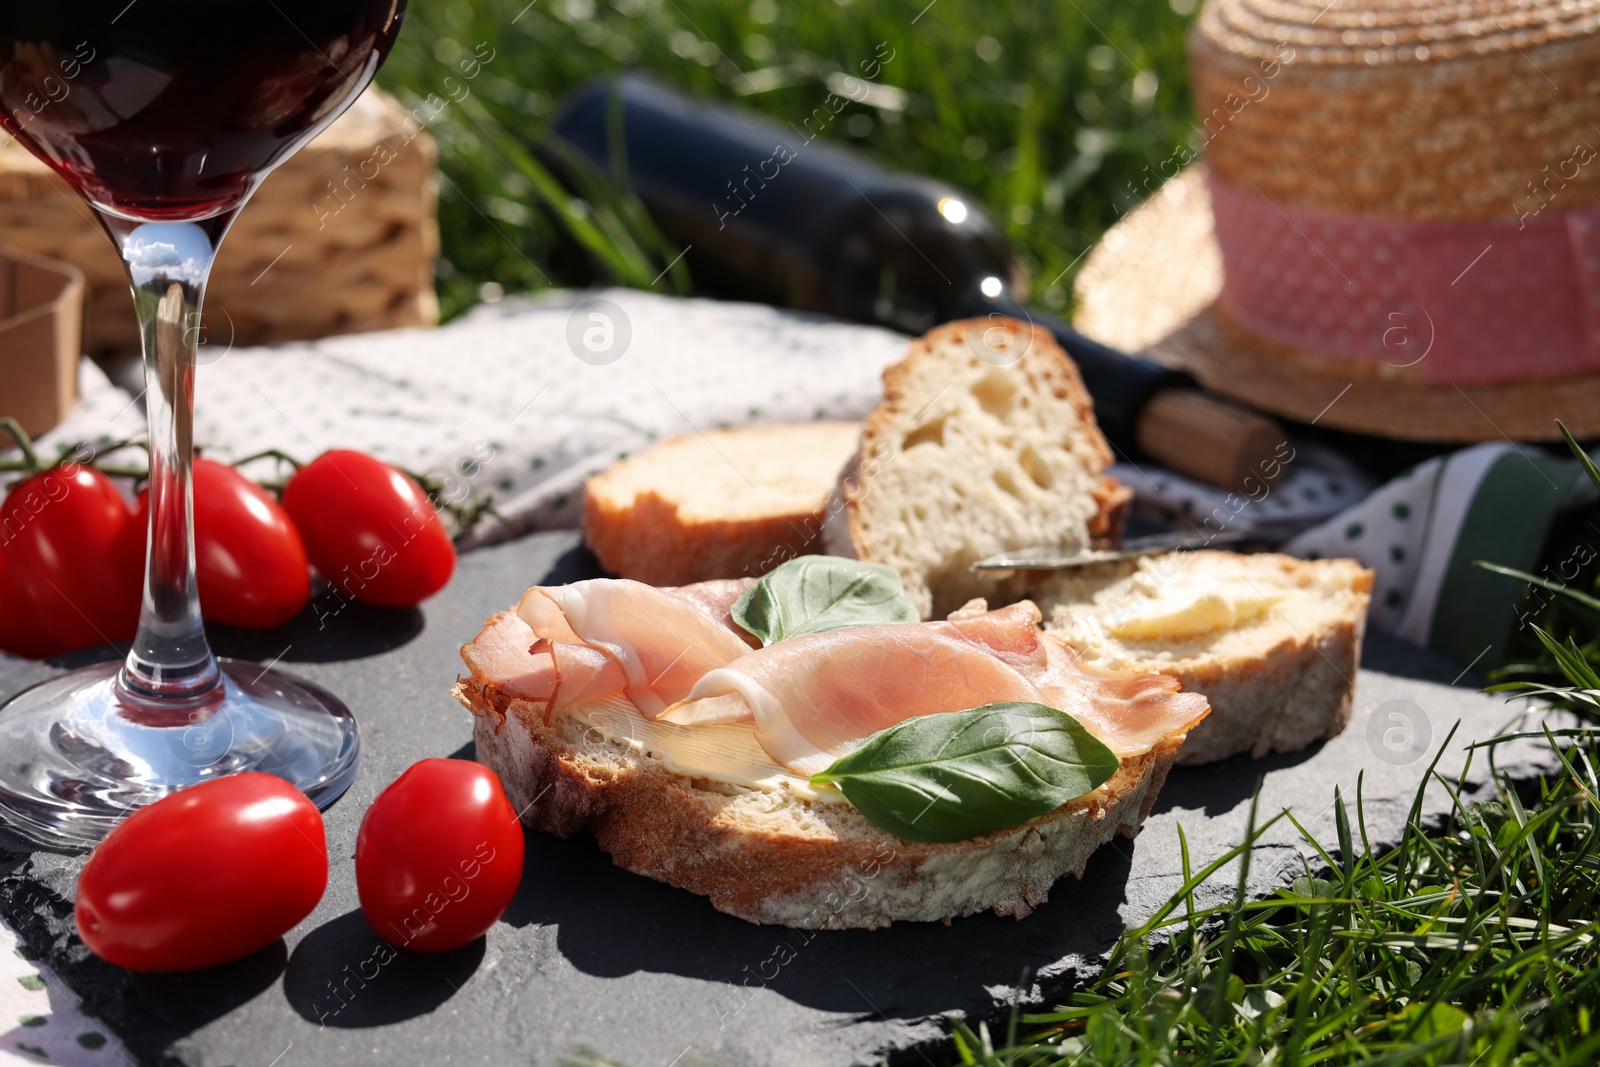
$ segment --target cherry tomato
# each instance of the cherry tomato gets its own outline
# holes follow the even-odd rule
[[[137,579],[122,564],[116,547],[131,518],[130,509],[111,481],[97,470],[77,464],[68,464],[38,474],[13,487],[0,507],[0,543],[12,576],[30,604],[33,619],[64,651],[132,638],[137,625],[141,593]]]
[[[228,465],[198,457],[193,462],[194,496],[193,515],[198,589],[204,618],[233,626],[263,629],[281,625],[296,616],[311,597],[307,556],[299,534],[289,516],[272,495]],[[135,512],[138,566],[143,567],[148,524],[148,493],[141,493]]]
[[[0,649],[13,655],[37,659],[64,652],[66,647],[47,633],[37,619],[31,604],[11,573],[3,553],[0,553]]]
[[[80,875],[76,898],[76,922],[82,940],[92,951],[114,965],[142,971],[182,971],[213,966],[246,956],[276,940],[312,912],[326,888],[328,868],[324,823],[315,805],[287,781],[272,775],[250,772],[220,778],[176,792],[131,814],[94,851]]]
[[[494,771],[471,761],[434,758],[417,762],[377,797],[361,822],[355,853],[358,894],[364,915],[377,933],[400,947],[439,952],[457,948],[483,935],[506,910],[520,885],[525,857],[522,829]]]
[[[356,600],[387,607],[413,606],[444,587],[455,567],[455,549],[432,503],[412,478],[367,454],[346,450],[329,451],[295,473],[284,488],[283,503],[298,528],[312,563],[326,580]]]

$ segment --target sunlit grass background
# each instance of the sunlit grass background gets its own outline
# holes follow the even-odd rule
[[[979,198],[1010,235],[1040,305],[1064,310],[1081,254],[1137,199],[1136,191],[1192,129],[1183,44],[1194,0],[808,0],[412,0],[405,29],[378,81],[409,104],[445,93],[458,61],[486,42],[494,51],[460,103],[450,103],[430,129],[442,149],[440,297],[448,317],[477,301],[487,282],[511,292],[552,285],[649,284],[672,257],[633,216],[604,204],[573,205],[539,173],[537,149],[554,108],[568,92],[592,79],[632,68],[696,93],[758,110],[782,122],[801,120],[826,99],[829,73],[852,72],[884,42],[894,51],[877,82],[903,90],[899,109],[850,104],[826,134],[896,168],[942,178]],[[667,277],[660,285],[692,290],[692,279]]]

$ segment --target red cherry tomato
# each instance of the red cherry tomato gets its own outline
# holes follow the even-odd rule
[[[34,620],[65,651],[132,638],[137,625],[141,594],[136,576],[129,575],[116,548],[131,518],[128,506],[106,475],[80,464],[68,464],[33,476],[11,489],[0,508],[0,544],[13,578],[30,604]]]
[[[315,805],[287,781],[267,774],[251,772],[224,777],[179,791],[131,814],[99,845],[83,869],[76,893],[76,921],[81,938],[92,951],[114,965],[142,971],[182,971],[218,965],[247,955],[275,941],[314,910],[325,889],[329,870],[323,820]]]
[[[38,620],[31,604],[11,573],[3,553],[0,553],[0,649],[13,655],[37,659],[64,652],[66,647],[48,634]]]
[[[398,946],[436,952],[457,948],[484,934],[507,909],[522,878],[524,851],[523,831],[495,773],[480,764],[463,760],[434,758],[417,762],[377,797],[361,823],[355,852],[358,893],[363,913],[375,931]]]
[[[298,528],[312,563],[324,578],[354,599],[381,606],[404,607],[415,605],[445,586],[455,567],[455,549],[432,503],[412,478],[367,454],[346,450],[329,451],[295,473],[284,488],[283,503]]]
[[[193,514],[198,589],[204,618],[233,626],[263,629],[281,625],[296,616],[311,597],[308,561],[301,538],[290,517],[272,495],[228,465],[198,457],[193,462],[194,494]],[[148,524],[148,493],[140,494],[134,516],[138,567],[143,567]]]

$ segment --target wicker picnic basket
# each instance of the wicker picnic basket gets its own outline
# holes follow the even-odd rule
[[[395,99],[371,88],[345,115],[267,178],[235,223],[218,257],[206,305],[205,340],[211,344],[255,344],[436,323],[438,315],[432,268],[437,252],[435,144]],[[138,336],[127,284],[110,242],[69,187],[15,141],[0,146],[0,243],[78,266],[87,281],[84,349],[95,354],[137,350]]]

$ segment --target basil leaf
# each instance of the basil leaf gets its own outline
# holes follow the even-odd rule
[[[768,645],[793,637],[858,625],[919,622],[919,614],[906,596],[898,573],[887,566],[838,557],[811,555],[791,559],[760,579],[737,600],[730,612],[735,622]]]
[[[1120,764],[1114,753],[1068,714],[1038,703],[989,704],[972,710],[913,717],[873,736],[810,780],[815,784],[833,784],[870,822],[904,839],[928,842],[955,841],[1019,825],[1097,788],[1114,774]]]

